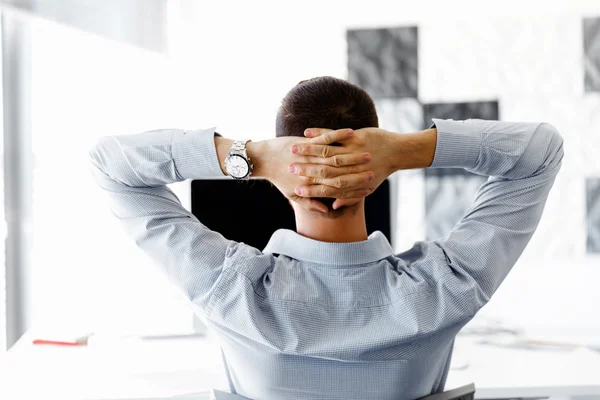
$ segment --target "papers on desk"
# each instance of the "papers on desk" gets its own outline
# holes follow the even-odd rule
[[[584,347],[600,352],[600,333],[584,335],[575,335],[562,332],[557,332],[545,329],[532,329],[531,327],[525,328],[507,324],[500,320],[493,319],[482,316],[477,316],[459,332],[459,337],[467,337],[477,341],[480,344],[506,348],[532,350],[561,351],[571,351],[580,347]]]
[[[591,351],[600,351],[600,346],[579,341],[567,341],[563,338],[554,339],[550,339],[508,336],[493,336],[480,339],[478,342],[479,344],[495,346],[499,347],[529,350],[558,351],[565,351],[569,352],[578,349],[585,349]]]
[[[600,332],[589,332],[585,334],[575,334],[568,332],[556,332],[527,329],[527,337],[543,343],[559,344],[565,346],[570,346],[572,349],[582,347],[600,352]]]

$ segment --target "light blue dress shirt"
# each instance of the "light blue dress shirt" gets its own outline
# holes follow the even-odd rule
[[[471,208],[446,238],[416,242],[412,248],[396,255],[384,235],[377,232],[361,243],[327,243],[311,240],[286,229],[275,232],[264,251],[231,241],[205,227],[184,207],[166,185],[180,180],[222,177],[214,143],[214,129],[193,131],[165,130],[102,138],[90,152],[95,179],[108,196],[112,210],[139,247],[157,262],[219,338],[230,390],[251,399],[269,400],[274,399],[414,399],[443,390],[450,363],[455,335],[491,297],[522,253],[535,230],[563,156],[563,140],[555,128],[547,124],[469,120],[465,121],[433,120],[437,127],[437,144],[432,167],[456,167],[490,177],[478,191]]]

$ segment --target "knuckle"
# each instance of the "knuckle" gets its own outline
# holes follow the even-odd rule
[[[342,157],[334,156],[333,158],[333,162],[336,167],[340,167],[343,166],[343,162],[341,158]]]
[[[323,185],[320,189],[320,193],[321,197],[327,197],[331,195],[331,191],[328,187],[324,186]]]
[[[308,166],[304,168],[304,174],[302,175],[309,177],[313,177],[318,176],[318,167]]]
[[[345,183],[343,179],[341,178],[335,178],[334,182],[334,186],[340,188],[341,188],[345,187]]]
[[[330,154],[330,148],[327,146],[323,146],[322,150],[321,151],[321,156],[324,157],[328,157]]]
[[[328,174],[327,169],[325,166],[320,166],[322,167],[318,167],[317,172],[317,176],[320,178],[326,178]]]

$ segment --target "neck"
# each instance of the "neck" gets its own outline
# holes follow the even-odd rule
[[[298,208],[295,209],[296,229],[298,234],[319,241],[335,243],[364,241],[368,239],[364,208],[364,200],[354,209],[350,209],[338,217],[327,217],[318,212],[306,210]]]

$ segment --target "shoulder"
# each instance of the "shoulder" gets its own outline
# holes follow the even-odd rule
[[[275,257],[271,254],[266,254],[254,247],[243,243],[231,242],[226,251],[223,270],[242,275],[252,281],[259,279],[266,273],[270,271],[275,261]]]

